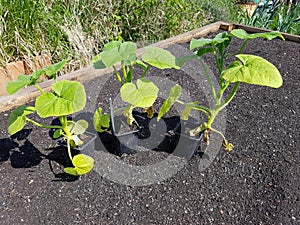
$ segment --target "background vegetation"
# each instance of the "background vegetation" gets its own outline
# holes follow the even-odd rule
[[[276,0],[271,5],[271,1],[266,1],[258,7],[257,7],[252,16],[250,16],[245,13],[240,14],[239,22],[246,25],[278,31],[298,35],[300,35],[300,2],[296,2],[293,4],[286,4],[285,1]]]
[[[5,65],[9,62],[22,59],[31,62],[32,57],[45,53],[51,54],[53,63],[67,58],[72,60],[67,71],[74,70],[89,64],[91,58],[100,51],[103,45],[113,39],[121,39],[135,41],[156,41],[194,29],[218,20],[229,21],[235,21],[236,10],[231,0],[153,0],[52,0],[0,0],[0,65]]]

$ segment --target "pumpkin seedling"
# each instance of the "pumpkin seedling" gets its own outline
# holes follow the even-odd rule
[[[197,40],[193,38],[190,44],[190,50],[198,50],[192,55],[184,57],[177,61],[183,65],[188,59],[197,58],[203,66],[211,91],[214,101],[213,107],[210,108],[202,105],[197,102],[184,103],[184,102],[178,100],[181,94],[181,89],[179,85],[175,86],[171,89],[169,97],[166,99],[161,108],[158,116],[158,120],[166,113],[175,102],[185,105],[185,108],[181,116],[182,120],[187,120],[192,109],[203,112],[207,117],[207,121],[190,131],[190,135],[194,136],[204,131],[204,139],[208,144],[209,140],[209,132],[212,131],[216,132],[222,136],[223,140],[222,144],[227,152],[231,151],[234,145],[230,143],[221,132],[213,128],[213,123],[218,113],[228,105],[232,100],[237,92],[241,82],[275,88],[279,88],[283,82],[282,78],[277,68],[265,59],[261,57],[249,54],[243,54],[245,47],[249,40],[256,38],[263,38],[269,40],[271,40],[278,37],[284,40],[284,38],[280,32],[272,32],[248,34],[244,29],[235,29],[230,32],[231,33],[225,32],[218,34],[213,39],[203,38]],[[213,54],[219,77],[219,89],[212,83],[212,75],[208,73],[208,69],[202,58],[202,56],[209,53]],[[233,38],[238,38],[243,40],[239,52],[235,55],[236,59],[227,66],[225,66],[225,62],[229,54],[228,54],[227,50]],[[225,92],[230,86],[230,90],[226,97],[223,96]]]
[[[118,110],[123,110],[123,114],[127,119],[128,124],[131,125],[134,120],[132,113],[133,109],[137,107],[142,108],[146,111],[149,118],[152,118],[153,114],[154,114],[153,105],[158,96],[159,89],[157,87],[152,81],[145,79],[145,75],[152,66],[161,69],[171,68],[175,69],[179,69],[179,68],[176,62],[176,57],[166,50],[156,47],[146,47],[140,61],[137,56],[137,48],[136,44],[132,42],[112,41],[104,46],[103,51],[93,59],[93,65],[95,69],[113,68],[116,76],[120,84],[120,91],[122,100],[128,104],[128,106]],[[102,132],[108,129],[110,122],[110,116],[112,115],[102,113],[102,108],[99,108],[94,115],[94,124],[95,128],[98,132]],[[139,66],[143,71],[137,80],[136,84],[133,83],[134,66]],[[116,65],[119,63],[121,67],[120,71],[118,71]]]
[[[19,75],[17,81],[7,82],[6,89],[7,93],[14,94],[26,86],[35,86],[40,91],[40,95],[36,99],[35,106],[28,106],[24,105],[20,106],[11,112],[8,122],[8,132],[12,135],[22,130],[28,121],[29,122],[39,127],[51,129],[57,129],[54,133],[54,138],[63,137],[66,143],[68,151],[68,155],[74,167],[68,167],[64,169],[66,173],[77,176],[87,173],[93,168],[94,161],[90,156],[83,154],[79,154],[73,157],[71,153],[71,147],[76,147],[83,144],[79,136],[84,133],[88,127],[87,121],[83,120],[73,121],[68,119],[68,115],[72,114],[81,110],[85,107],[86,101],[86,95],[84,87],[82,84],[76,81],[68,81],[66,80],[56,81],[56,73],[66,65],[67,61],[65,60],[58,63],[36,71],[29,75]],[[37,122],[29,118],[30,114],[32,114],[35,113],[42,118],[52,117],[56,117],[60,120],[60,125],[45,125]],[[50,92],[46,92],[38,85],[37,81],[42,74],[46,74],[49,78],[53,78],[54,82],[51,87],[52,91]]]

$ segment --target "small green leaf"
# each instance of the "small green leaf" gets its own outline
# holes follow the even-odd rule
[[[197,52],[197,56],[201,57],[201,56],[206,54],[209,53],[214,52],[214,50],[211,46],[210,48],[200,48]]]
[[[160,69],[164,69],[169,68],[179,69],[179,67],[176,63],[176,57],[169,52],[169,51],[156,47],[147,47],[145,52],[142,57],[142,60],[147,63],[151,65]]]
[[[79,154],[75,156],[74,156],[72,160],[74,167],[66,167],[64,170],[65,173],[75,176],[79,176],[87,173],[90,172],[94,165],[94,161],[92,157],[83,154]]]
[[[236,61],[232,64],[225,70],[223,71],[222,76],[224,79],[232,83],[237,82],[244,82],[250,84],[254,84],[263,86],[267,86],[277,88],[281,86],[283,82],[282,78],[277,68],[272,64],[266,60],[258,56],[241,54],[235,56],[241,61]]]
[[[277,37],[281,38],[283,40],[285,39],[279,31],[266,32],[262,33],[258,33],[248,34],[245,30],[241,29],[233,29],[230,34],[234,36],[235,37],[242,39],[248,39],[263,38],[269,40],[271,40]]]
[[[122,100],[136,107],[146,108],[152,106],[156,99],[157,98],[159,89],[157,87],[153,82],[144,78],[141,78],[137,80],[137,84],[130,83],[126,83],[121,87],[120,91]]]
[[[63,133],[62,129],[59,129],[55,130],[55,131],[53,135],[53,139],[54,137],[55,139],[60,137],[64,134]]]
[[[102,108],[98,108],[95,112],[94,115],[93,122],[95,130],[99,132],[103,132],[107,130],[109,128],[110,124],[110,115],[108,114],[103,114],[102,112]]]
[[[193,38],[190,43],[190,50],[194,50],[196,48],[207,46],[211,46],[213,40],[211,39],[206,38],[196,39]]]
[[[8,132],[11,136],[12,135],[23,129],[26,123],[26,116],[35,112],[35,108],[31,106],[21,105],[23,106],[20,106],[11,112],[8,122]]]
[[[185,107],[181,115],[181,119],[184,120],[188,120],[190,112],[191,112],[191,110],[197,106],[198,102],[192,102],[185,104]]]
[[[49,66],[45,67],[43,70],[48,77],[54,77],[55,80],[56,78],[56,73],[59,71],[67,64],[68,60],[63,60],[59,62]]]
[[[194,50],[195,48],[210,47],[215,45],[220,44],[229,40],[229,37],[228,37],[226,32],[224,32],[219,34],[213,39],[203,38],[199,39],[195,39],[193,38],[190,43],[190,50]]]
[[[71,81],[63,80],[55,83],[51,86],[54,92],[55,93],[44,93],[37,98],[35,105],[38,115],[43,118],[51,116],[57,116],[68,115],[79,111],[83,109],[85,105],[86,101],[86,94],[83,85],[75,81]]]
[[[169,111],[171,107],[180,96],[181,94],[181,87],[177,84],[171,88],[170,93],[168,97],[164,102],[161,108],[160,109],[157,119],[159,121],[163,115],[164,115]]]
[[[13,94],[15,93],[26,86],[30,85],[31,83],[31,76],[23,75],[19,75],[17,79],[18,80],[13,81],[9,81],[6,85],[6,90],[8,94]]]
[[[103,51],[109,51],[113,49],[118,49],[122,43],[122,41],[112,41],[104,45]]]
[[[80,119],[82,120],[77,120],[79,121],[75,122],[73,127],[71,133],[76,135],[81,134],[82,134],[87,130],[88,126],[88,122],[86,120]]]

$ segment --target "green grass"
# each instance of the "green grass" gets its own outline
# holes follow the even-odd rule
[[[99,52],[104,44],[112,40],[121,39],[135,41],[158,41],[199,27],[222,18],[216,16],[222,14],[215,10],[222,4],[222,8],[229,8],[233,5],[227,5],[231,0],[221,0],[211,1],[209,6],[211,12],[204,10],[205,6],[198,1],[184,0],[142,0],[138,1],[130,0],[38,0],[0,0],[0,65],[3,66],[12,61],[21,60],[25,60],[30,63],[33,57],[45,53],[49,53],[52,57],[53,62],[57,62],[63,59],[70,59],[68,66],[67,71],[72,71],[89,64],[92,57]],[[232,9],[225,10],[227,13],[226,19],[230,17]],[[216,1],[216,5],[212,4]]]

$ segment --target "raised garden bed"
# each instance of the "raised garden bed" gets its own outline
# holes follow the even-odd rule
[[[15,102],[2,98],[2,109],[8,110],[0,114],[1,121],[0,158],[1,194],[0,199],[1,223],[6,224],[179,224],[296,224],[300,222],[299,206],[299,191],[300,181],[298,172],[300,155],[297,144],[299,137],[299,80],[300,66],[297,60],[299,56],[299,43],[291,41],[282,41],[278,40],[268,41],[258,39],[249,42],[245,51],[264,57],[278,67],[283,77],[284,83],[280,89],[269,89],[265,87],[242,85],[234,100],[230,104],[226,111],[226,136],[236,145],[234,151],[228,154],[218,149],[212,153],[205,145],[201,146],[195,157],[188,161],[180,157],[171,157],[167,151],[155,151],[145,150],[142,145],[136,154],[119,157],[107,152],[99,140],[96,144],[95,159],[96,165],[93,171],[75,180],[60,174],[63,165],[67,164],[55,141],[49,138],[49,131],[30,126],[16,136],[10,137],[6,130],[9,109],[29,97],[19,96]],[[93,110],[115,96],[116,80],[111,74],[92,78],[90,73],[86,77],[82,71],[67,76],[77,80],[82,75],[87,92],[87,106],[85,111],[73,116],[91,120]],[[161,81],[165,79],[181,84],[192,98],[202,98],[207,101],[201,82],[186,78],[186,72],[182,70],[176,71],[168,70],[158,74],[153,70],[149,73]],[[223,23],[218,23],[197,31],[200,36],[230,27]],[[180,39],[190,35],[186,34],[176,38],[183,50],[187,50],[189,39]],[[169,42],[165,41],[160,45],[174,51],[179,47],[174,48],[175,38]],[[212,136],[216,144],[220,146],[220,140],[216,137]],[[205,58],[205,62],[210,65],[210,58]],[[231,49],[235,48],[234,42]]]

